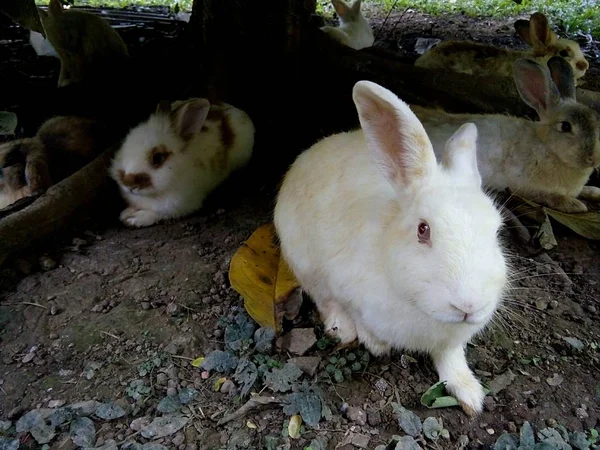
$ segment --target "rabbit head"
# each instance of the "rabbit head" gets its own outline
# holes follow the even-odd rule
[[[546,16],[540,12],[536,12],[527,20],[521,19],[516,21],[514,25],[516,31],[522,40],[531,47],[535,58],[557,56],[563,57],[573,68],[573,76],[578,79],[584,76],[589,67],[589,63],[586,59],[578,43],[572,40],[560,38],[551,30]]]
[[[181,180],[175,179],[175,174],[179,177],[188,173],[197,175],[198,167],[191,167],[185,156],[188,142],[202,129],[210,108],[210,103],[205,99],[196,99],[181,104],[171,111],[169,103],[161,103],[154,114],[147,120],[131,130],[125,138],[120,149],[116,154],[109,172],[123,191],[129,194],[144,196],[159,196],[166,193]]]
[[[590,108],[576,101],[576,91],[571,64],[561,57],[555,56],[549,59],[545,67],[531,60],[523,58],[516,61],[513,66],[513,75],[517,89],[523,101],[537,111],[541,125],[538,130],[538,136],[565,166],[575,169],[586,169],[598,167],[600,163],[600,120],[598,114]]]
[[[342,0],[331,0],[334,8],[339,18],[341,25],[346,24],[360,22],[364,20],[366,23],[366,20],[362,14],[361,9],[361,4],[362,0],[355,0],[350,6]]]
[[[389,91],[371,82],[362,81],[356,84],[353,95],[368,148],[381,172],[396,191],[396,206],[391,209],[388,224],[392,224],[384,250],[387,276],[397,293],[410,299],[423,314],[443,323],[465,323],[478,326],[487,323],[498,306],[506,280],[506,267],[498,239],[498,232],[502,222],[501,217],[491,198],[482,189],[482,181],[478,170],[476,154],[477,127],[470,123],[463,124],[447,142],[443,158],[437,164],[431,143],[422,125],[409,107]]]

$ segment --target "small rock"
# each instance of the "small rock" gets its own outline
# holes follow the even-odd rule
[[[103,311],[104,307],[102,304],[96,304],[91,308],[91,312],[95,312],[98,313]]]
[[[597,311],[598,311],[596,307],[592,305],[588,305],[586,308],[588,312],[592,313],[593,314],[597,313]]]
[[[180,350],[177,344],[173,342],[172,342],[165,346],[164,351],[172,355],[177,355]]]
[[[508,432],[513,434],[517,433],[517,428],[516,424],[512,421],[509,421],[508,424]]]
[[[547,309],[549,305],[549,303],[547,300],[543,299],[538,299],[536,302],[536,306],[538,310],[542,310],[542,311]]]
[[[321,357],[316,356],[314,357],[297,357],[289,359],[288,363],[289,362],[296,365],[305,373],[312,377],[315,373],[322,359]]]
[[[52,305],[49,310],[49,314],[52,316],[57,315],[59,311],[56,305]]]
[[[546,425],[551,428],[555,428],[557,425],[557,421],[555,419],[551,418],[546,420]]]
[[[172,302],[168,304],[166,308],[166,313],[172,315],[172,316],[177,315],[180,311],[181,308],[180,307],[177,303],[173,302]]]
[[[278,338],[276,342],[277,348],[301,356],[305,354],[317,341],[317,339],[313,328],[295,328],[288,333]]]
[[[514,380],[516,376],[509,368],[507,371],[495,377],[489,384],[491,393],[494,395],[498,394],[500,392],[510,385]]]
[[[458,449],[462,449],[466,448],[469,443],[469,437],[466,435],[460,435],[457,440]]]
[[[41,269],[45,271],[48,271],[53,269],[57,267],[57,263],[47,255],[44,255],[40,257],[38,261]]]
[[[142,301],[144,302],[141,302],[141,308],[144,310],[149,310],[150,308],[150,303],[146,301]]]
[[[353,406],[349,406],[346,411],[346,415],[348,419],[362,426],[366,424],[367,420],[367,415],[364,410],[358,407]]]
[[[585,419],[589,417],[589,415],[585,409],[580,407],[575,409],[575,413],[578,419],[581,420]]]
[[[222,385],[220,389],[220,393],[228,394],[232,392],[236,389],[236,386],[234,382],[230,380],[226,380]]]
[[[166,384],[168,379],[167,375],[163,372],[160,372],[156,377],[156,382],[161,385],[165,385]]]
[[[179,373],[177,368],[173,366],[167,370],[167,375],[170,380],[176,380],[178,379],[178,375]]]
[[[36,355],[35,356],[35,352],[32,352],[25,355],[26,356],[22,359],[22,363],[26,364],[32,361]]]
[[[567,342],[572,347],[576,350],[581,350],[585,347],[584,343],[580,340],[574,337],[563,337],[563,340]]]
[[[148,417],[141,417],[132,421],[129,427],[134,431],[138,431],[150,424],[150,418]]]
[[[57,408],[63,406],[66,402],[63,400],[52,400],[48,402],[48,407],[51,408]]]
[[[59,335],[56,333],[50,333],[49,335],[49,339],[51,340],[55,340],[59,339]]]
[[[174,438],[172,440],[173,445],[174,445],[178,447],[183,444],[185,440],[185,436],[183,433],[179,432],[178,432]]]
[[[365,449],[369,447],[368,446],[370,441],[370,437],[367,435],[359,434],[357,433],[352,436],[352,440],[351,443],[356,447]]]
[[[546,381],[548,385],[553,386],[559,386],[564,380],[564,378],[558,374],[557,373],[553,373],[555,374],[550,378],[547,378]]]
[[[382,421],[380,412],[378,411],[369,411],[367,415],[367,421],[370,426],[375,427],[381,424]]]
[[[486,431],[489,435],[493,435],[495,434],[495,430],[493,428],[490,428],[486,429]]]
[[[166,393],[168,397],[173,397],[177,395],[177,389],[173,387],[169,387],[166,392]]]
[[[549,303],[549,307],[552,309],[556,309],[558,307],[559,303],[557,300],[551,300]]]
[[[209,371],[205,371],[201,372],[201,378],[203,379],[207,379],[211,376],[210,375]]]
[[[496,406],[496,403],[493,397],[491,396],[488,396],[484,397],[484,408],[485,410],[490,412],[495,410]]]
[[[3,433],[9,430],[12,425],[12,422],[10,421],[0,421],[0,433]]]

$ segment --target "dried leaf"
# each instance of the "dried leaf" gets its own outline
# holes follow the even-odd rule
[[[244,305],[249,314],[260,326],[273,328],[278,334],[281,330],[282,316],[285,311],[277,306],[286,302],[293,290],[300,286],[288,266],[280,255],[279,247],[274,243],[275,227],[270,223],[258,228],[238,250],[231,260],[229,271],[229,278],[231,286],[244,298]]]
[[[94,424],[92,420],[86,417],[81,417],[71,422],[70,431],[69,433],[74,444],[79,447],[93,447],[95,440],[95,428]]]
[[[156,439],[174,434],[182,428],[188,423],[189,419],[188,417],[180,416],[164,416],[156,418],[148,425],[141,430],[141,435],[147,439]]]
[[[156,409],[162,413],[165,414],[173,413],[177,411],[182,407],[182,403],[180,401],[179,397],[175,396],[167,396],[162,399],[157,406]]]
[[[50,442],[56,435],[55,428],[46,424],[43,420],[41,423],[39,423],[30,430],[30,432],[34,439],[40,444],[46,444]]]
[[[391,405],[397,417],[400,427],[409,435],[415,437],[419,436],[422,430],[422,426],[421,419],[415,414],[411,411],[405,408],[401,405],[395,402],[392,402]]]
[[[554,450],[572,450],[571,446],[566,442],[558,431],[552,428],[546,428],[538,432],[538,436],[540,443],[550,444]]]
[[[45,37],[46,37],[39,15],[36,5],[34,0],[3,0],[0,3],[0,13],[4,13],[14,21],[26,29],[36,31],[40,33]]]
[[[17,421],[16,426],[16,432],[19,433],[29,432],[33,428],[39,424],[44,422],[42,416],[38,410],[32,410],[24,415]]]
[[[275,338],[275,331],[271,328],[266,327],[262,327],[255,330],[254,336],[255,350],[261,353],[270,354],[272,350],[273,346],[273,342]]]
[[[0,450],[18,450],[19,448],[19,443],[20,443],[19,439],[10,439],[2,437],[0,437]]]
[[[514,435],[505,432],[498,438],[494,446],[494,450],[517,450],[519,447],[519,442],[518,438]]]
[[[242,397],[245,396],[254,385],[258,377],[258,370],[255,364],[247,359],[244,358],[240,360],[235,373],[233,377],[238,383],[242,385],[241,394]]]
[[[236,351],[241,349],[244,341],[248,341],[253,336],[255,325],[246,314],[240,313],[235,318],[234,322],[227,325],[224,336],[225,342],[232,350]]]
[[[551,224],[550,219],[547,215],[545,219],[533,237],[534,242],[535,242],[542,248],[546,250],[550,250],[558,245]]]
[[[564,380],[564,378],[560,375],[556,373],[554,373],[552,377],[546,379],[547,384],[551,386],[559,386]]]
[[[445,381],[439,381],[433,385],[422,395],[420,400],[422,405],[431,408],[441,408],[455,406],[459,405],[458,400],[454,397],[447,394],[445,387]]]
[[[422,450],[422,448],[415,440],[412,436],[403,436],[398,438],[395,448],[395,450]]]
[[[288,427],[288,434],[290,438],[294,439],[298,439],[300,436],[300,432],[302,421],[302,420],[301,416],[297,415],[293,415],[290,419]]]
[[[317,426],[320,421],[323,414],[322,401],[321,397],[315,393],[303,391],[288,394],[287,398],[288,404],[284,406],[283,411],[289,415],[300,414],[305,423],[314,428]]]
[[[9,136],[14,135],[17,127],[18,123],[17,115],[11,112],[4,111],[0,111],[0,136]]]
[[[214,370],[221,373],[227,373],[236,368],[238,364],[238,359],[233,355],[227,352],[219,350],[215,350],[206,356],[200,367],[205,370],[211,371]]]
[[[75,410],[69,406],[65,406],[55,410],[50,417],[51,425],[57,427],[76,418],[77,414]]]
[[[183,405],[187,404],[193,400],[198,394],[199,393],[196,389],[187,387],[185,388],[181,388],[179,391],[179,400]]]
[[[522,426],[520,432],[520,447],[524,450],[533,450],[535,443],[535,438],[534,434],[533,429],[529,422],[525,421]]]
[[[572,446],[574,448],[578,450],[586,450],[590,448],[590,442],[588,441],[586,433],[578,431],[569,434],[569,442]]]
[[[282,369],[274,368],[265,375],[265,383],[269,388],[275,392],[284,392],[288,391],[292,388],[292,384],[299,379],[303,372],[295,365],[287,362]]]
[[[509,369],[507,371],[497,376],[490,382],[490,386],[491,392],[495,395],[499,393],[511,384],[517,376]]]
[[[122,417],[126,414],[125,410],[120,406],[114,403],[101,403],[96,407],[95,414],[98,417],[102,419],[109,420],[116,419]]]
[[[600,240],[600,212],[591,212],[575,214],[570,214],[564,213],[547,208],[544,208],[545,212],[553,219],[585,238],[593,240]]]

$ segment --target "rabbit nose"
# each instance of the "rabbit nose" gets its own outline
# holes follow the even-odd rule
[[[131,191],[135,188],[142,189],[151,186],[151,179],[149,175],[145,173],[129,173],[121,172],[120,177],[123,185]]]

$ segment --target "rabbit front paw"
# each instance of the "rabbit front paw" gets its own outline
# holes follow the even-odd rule
[[[160,220],[160,216],[152,211],[146,210],[139,210],[135,208],[130,207],[122,211],[120,215],[120,219],[126,226],[140,228],[149,226],[154,224]]]
[[[338,303],[332,300],[328,300],[317,305],[325,326],[326,333],[335,338],[339,339],[341,344],[347,344],[357,339],[357,333],[355,324],[351,317],[350,317]]]
[[[570,197],[561,195],[551,195],[553,196],[548,196],[543,199],[542,203],[544,203],[549,207],[558,211],[566,213],[583,213],[588,211],[587,206],[582,202],[574,197]]]
[[[580,198],[591,201],[596,202],[600,202],[600,188],[593,186],[584,186],[581,191],[579,195]]]

